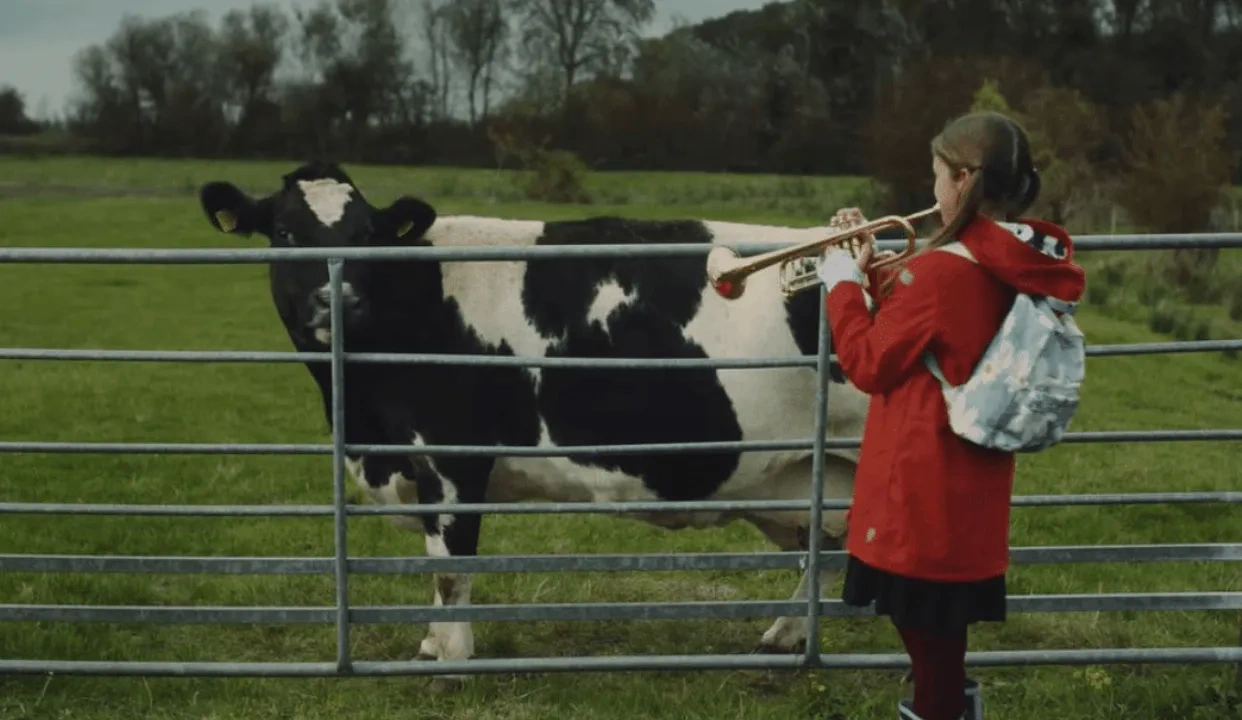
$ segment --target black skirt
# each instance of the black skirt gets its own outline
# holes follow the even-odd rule
[[[918,627],[933,631],[958,632],[971,624],[984,621],[1003,622],[1007,612],[1005,575],[974,582],[938,582],[899,576],[868,565],[851,555],[847,559],[842,600],[849,606],[866,607],[874,603],[876,614],[889,616],[898,627]]]

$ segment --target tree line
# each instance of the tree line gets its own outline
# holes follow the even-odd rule
[[[984,86],[1004,100],[1038,138],[1049,210],[1063,220],[1097,194],[1129,177],[1182,189],[1216,203],[1215,186],[1236,178],[1242,119],[1242,0],[790,0],[676,29],[661,37],[643,36],[654,16],[654,0],[323,0],[316,8],[289,13],[270,1],[226,13],[214,27],[201,11],[150,19],[126,17],[107,41],[82,49],[73,60],[78,92],[65,113],[63,127],[82,147],[114,154],[244,158],[329,156],[346,161],[492,167],[513,158],[533,163],[553,150],[590,168],[870,175],[886,183],[894,209],[914,210],[928,194],[927,142],[946,119],[968,108]],[[11,91],[0,95],[0,134],[34,130]],[[1191,219],[1168,217],[1152,222],[1170,228],[1203,221],[1202,212]]]

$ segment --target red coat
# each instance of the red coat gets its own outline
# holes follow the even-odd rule
[[[998,329],[1017,291],[1079,301],[1085,287],[1085,272],[1072,261],[1072,243],[1066,231],[1051,223],[1025,219],[1010,228],[1022,228],[1017,235],[996,222],[980,217],[958,236],[978,262],[942,250],[912,258],[886,298],[876,300],[878,311],[871,316],[858,283],[839,283],[826,298],[834,349],[844,372],[860,390],[872,395],[862,441],[846,550],[867,564],[897,574],[929,580],[970,581],[993,577],[1007,571],[1010,505],[1015,466],[1014,454],[978,448],[951,433],[940,385],[923,364],[920,355],[930,348],[948,381],[963,384]],[[869,291],[878,294],[880,278],[872,276]]]

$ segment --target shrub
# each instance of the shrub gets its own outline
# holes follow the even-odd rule
[[[573,153],[565,150],[550,150],[546,148],[547,139],[537,145],[527,136],[517,131],[493,125],[487,128],[488,136],[494,146],[498,167],[502,167],[508,157],[514,157],[520,162],[525,172],[515,178],[515,182],[520,183],[525,194],[529,199],[557,203],[591,203],[591,197],[585,186],[585,180],[589,172],[589,167]]]
[[[1233,171],[1234,157],[1226,149],[1226,114],[1221,105],[1179,93],[1137,107],[1130,112],[1131,129],[1123,152],[1127,167],[1126,177],[1119,185],[1119,202],[1135,221],[1150,231],[1158,233],[1200,232],[1208,228],[1213,210],[1222,200]],[[1214,249],[1194,250],[1176,250],[1167,267],[1169,280],[1175,285],[1199,296],[1207,286],[1202,280],[1214,265],[1219,251]]]
[[[1130,114],[1131,127],[1124,152],[1128,173],[1121,187],[1120,203],[1133,219],[1154,232],[1163,233],[1194,232],[1203,230],[1208,224],[1212,210],[1221,202],[1233,170],[1232,154],[1226,151],[1226,115],[1221,105],[1191,99],[1181,93],[1136,107]]]
[[[1035,88],[1026,98],[1021,107],[1023,123],[1030,137],[1033,160],[1041,175],[1041,192],[1031,212],[1064,225],[1089,214],[1093,204],[1098,203],[1099,189],[1109,181],[1106,175],[1093,161],[1107,138],[1101,110],[1074,88],[1046,86]]]
[[[1149,327],[1153,332],[1165,335],[1172,334],[1179,321],[1178,313],[1174,307],[1167,302],[1162,301],[1152,309],[1149,319]]]
[[[1107,306],[1115,291],[1116,285],[1108,284],[1109,283],[1098,281],[1088,283],[1085,296],[1085,302],[1102,307]]]
[[[526,195],[532,199],[556,203],[588,203],[592,200],[585,186],[585,179],[590,169],[574,153],[563,150],[548,150],[538,149],[526,164],[528,170],[532,173],[525,185]]]
[[[1242,321],[1242,283],[1242,278],[1234,280],[1233,288],[1228,299],[1228,314],[1230,319],[1236,321]]]

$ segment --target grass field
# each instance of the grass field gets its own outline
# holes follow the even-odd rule
[[[482,677],[459,694],[433,694],[426,680],[247,680],[0,678],[0,718],[582,718],[819,718],[877,720],[895,717],[899,673],[865,671],[820,673],[666,673]],[[0,378],[0,437],[5,440],[203,442],[327,442],[319,401],[302,367],[272,366],[6,362]],[[287,350],[261,267],[9,266],[0,270],[0,345],[21,347]],[[0,160],[0,245],[178,247],[228,246],[205,222],[192,191],[202,181],[224,176],[256,190],[273,186],[286,164]],[[491,173],[351,167],[364,190],[381,202],[402,191],[423,195],[443,213],[472,212],[519,217],[565,217],[607,212],[646,217],[690,216],[806,225],[862,193],[866,181],[637,174],[591,179],[607,202],[581,208],[526,203]],[[330,503],[330,465],[325,458],[85,456],[14,455],[1,458],[0,496],[10,501],[149,503]],[[1239,718],[1233,667],[1112,666],[1108,667],[980,670],[990,718],[1212,719]],[[327,556],[333,551],[330,520],[5,517],[0,524],[0,553]],[[0,657],[59,659],[325,661],[335,658],[331,626],[234,627],[0,623]],[[1242,363],[1213,355],[1092,359],[1077,430],[1242,428]],[[1018,493],[1239,490],[1237,444],[1062,446],[1019,462]],[[0,595],[6,603],[323,606],[334,602],[331,577],[81,575],[0,573]],[[768,623],[755,621],[475,624],[478,654],[487,657],[748,652]],[[482,575],[474,582],[476,603],[753,599],[785,599],[797,582],[792,572]],[[1238,642],[1237,612],[1014,615],[1006,625],[976,630],[971,649],[1222,646]],[[1237,542],[1242,508],[1201,505],[1015,510],[1014,546]],[[482,540],[483,554],[767,551],[758,534],[743,526],[676,534],[606,517],[489,517]],[[1201,563],[1014,567],[1012,594],[1242,590],[1237,566]],[[825,652],[894,652],[901,644],[885,622],[869,619],[824,621]],[[377,518],[354,518],[348,532],[354,555],[392,556],[422,553],[422,541]],[[356,576],[350,586],[355,605],[429,603],[431,583],[422,577]],[[411,659],[425,627],[354,626],[355,659]],[[1087,309],[1081,323],[1093,344],[1161,340],[1144,325]]]

